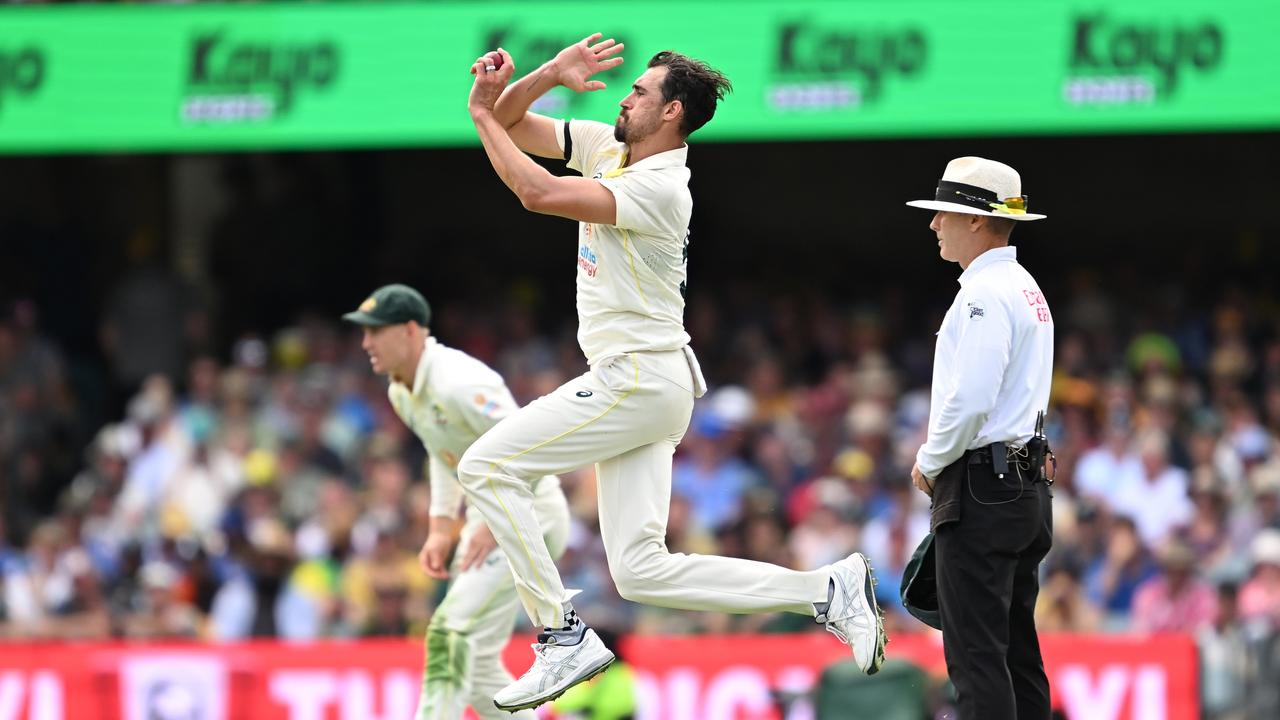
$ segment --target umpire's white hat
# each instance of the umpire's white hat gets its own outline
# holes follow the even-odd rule
[[[949,162],[937,187],[934,199],[909,201],[906,205],[927,209],[1007,218],[1016,221],[1028,221],[1044,219],[1046,215],[1027,213],[1027,197],[1022,194],[1020,176],[1012,167],[1002,163],[978,157],[960,157]]]

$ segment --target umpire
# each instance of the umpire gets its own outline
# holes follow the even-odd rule
[[[981,158],[964,156],[948,163],[933,200],[911,201],[908,205],[937,211],[928,227],[936,233],[942,259],[961,265],[960,289],[937,334],[927,441],[918,451],[911,478],[917,488],[931,496],[938,599],[947,667],[957,692],[959,717],[965,720],[1047,720],[1051,715],[1050,699],[1033,616],[1038,590],[1038,567],[1052,543],[1050,493],[1043,475],[1043,443],[1039,440],[1038,416],[1048,405],[1052,366],[1053,324],[1046,301],[1033,277],[1018,263],[1008,238],[1017,223],[1045,218],[1028,212],[1018,173],[1008,165]]]

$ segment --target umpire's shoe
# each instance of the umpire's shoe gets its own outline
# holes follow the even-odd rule
[[[867,558],[860,553],[856,553],[832,565],[830,599],[819,611],[816,620],[851,648],[856,663],[868,675],[878,672],[885,659],[884,651],[887,640],[883,627],[883,620],[875,598],[875,578]]]
[[[526,673],[494,696],[494,704],[498,709],[510,712],[536,707],[559,697],[573,686],[591,678],[607,669],[616,658],[592,629],[582,626],[582,633],[558,631],[541,633],[538,637],[538,642],[532,645],[535,655],[534,663]]]

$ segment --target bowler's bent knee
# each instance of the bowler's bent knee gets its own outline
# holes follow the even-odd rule
[[[474,494],[484,489],[487,480],[497,471],[501,464],[494,458],[483,452],[475,452],[479,443],[474,443],[463,455],[457,466],[457,475],[460,484],[468,494]]]
[[[655,548],[647,552],[630,554],[618,562],[610,562],[609,569],[617,591],[622,598],[631,602],[650,604],[659,599],[656,590],[655,578],[657,574],[654,570],[673,557],[670,553]]]

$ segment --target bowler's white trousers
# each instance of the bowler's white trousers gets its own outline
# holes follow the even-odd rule
[[[829,570],[803,572],[745,559],[668,553],[665,543],[671,488],[672,456],[689,423],[700,375],[695,374],[696,361],[688,351],[640,352],[608,357],[583,375],[507,417],[472,444],[459,463],[458,475],[471,505],[483,514],[510,564],[521,601],[534,624],[547,627],[563,626],[562,604],[574,595],[563,587],[532,506],[531,480],[596,463],[600,528],[611,573],[620,595],[628,600],[671,608],[738,613],[785,611],[814,616],[813,603],[828,599]]]
[[[502,663],[502,654],[513,633],[519,603],[510,568],[501,549],[492,551],[480,565],[465,572],[458,572],[458,565],[471,538],[484,521],[481,515],[473,510],[468,514],[455,555],[448,592],[433,615],[426,636],[426,656],[422,689],[415,720],[462,720],[467,704],[484,720],[533,720],[536,716],[532,709],[513,713],[497,710],[492,697],[514,679]],[[568,507],[557,477],[546,477],[539,480],[536,493],[526,504],[547,531],[542,539],[553,557],[559,558],[566,546],[570,520]]]

